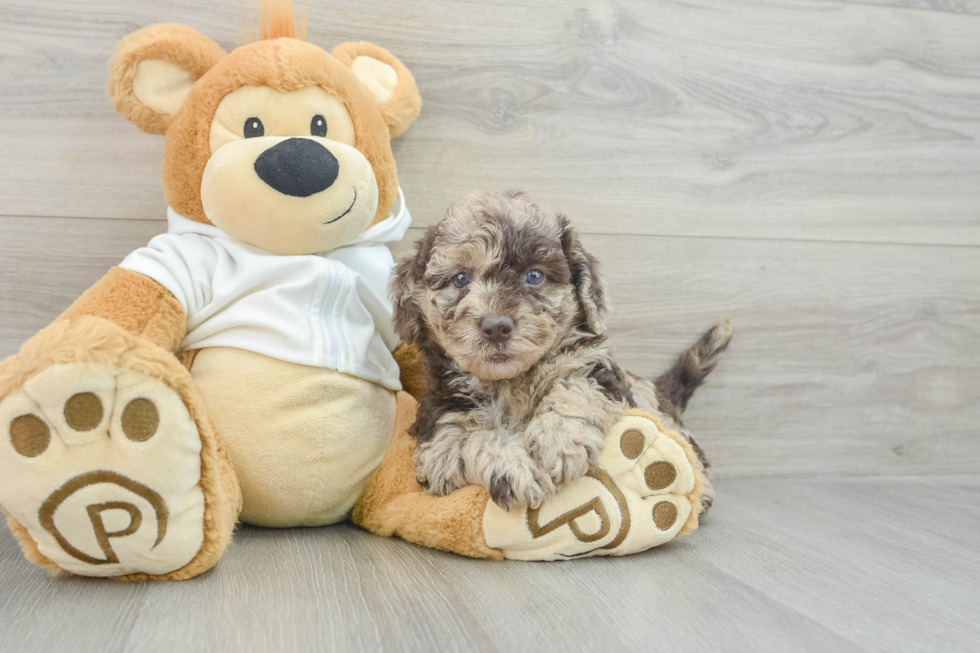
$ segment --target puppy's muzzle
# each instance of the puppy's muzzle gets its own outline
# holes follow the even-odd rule
[[[483,318],[481,325],[481,331],[486,339],[496,344],[502,344],[510,339],[513,331],[514,323],[510,317],[492,315]]]
[[[305,138],[290,138],[264,151],[255,161],[254,168],[259,177],[269,186],[286,195],[298,197],[307,197],[330,187],[339,175],[339,163],[335,156],[323,145],[313,140]]]

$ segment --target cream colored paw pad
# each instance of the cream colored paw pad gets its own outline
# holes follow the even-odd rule
[[[87,576],[114,576],[132,573],[165,574],[180,568],[193,559],[203,542],[204,496],[199,486],[201,444],[196,425],[178,395],[161,381],[131,371],[102,366],[71,364],[52,366],[0,402],[0,503],[26,528],[42,553],[65,570]]]
[[[588,475],[565,485],[538,509],[523,508],[505,511],[490,501],[484,514],[483,529],[488,546],[503,550],[506,558],[529,560],[554,560],[603,555],[623,555],[642,551],[674,539],[687,521],[693,508],[690,496],[694,489],[696,473],[681,445],[658,429],[653,421],[645,417],[626,416],[608,432],[599,467],[591,470]]]

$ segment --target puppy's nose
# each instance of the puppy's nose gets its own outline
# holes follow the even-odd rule
[[[259,177],[272,188],[286,195],[300,197],[307,197],[326,189],[335,181],[339,173],[339,163],[335,156],[325,147],[316,141],[305,138],[289,138],[264,151],[255,161],[254,168]]]
[[[484,318],[481,323],[481,330],[485,337],[495,344],[499,344],[505,342],[510,339],[513,330],[514,322],[510,317],[492,315]]]

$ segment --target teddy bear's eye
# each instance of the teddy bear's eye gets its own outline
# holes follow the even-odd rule
[[[250,117],[244,122],[243,133],[245,138],[260,137],[264,135],[264,126],[261,120],[256,117]]]
[[[310,132],[312,136],[321,137],[325,137],[327,133],[327,122],[323,115],[317,114],[311,119]]]

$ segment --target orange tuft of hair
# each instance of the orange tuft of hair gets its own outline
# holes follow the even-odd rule
[[[241,29],[243,42],[248,43],[257,40],[267,40],[285,37],[305,40],[306,32],[306,11],[304,6],[299,28],[297,31],[293,0],[259,0],[259,30],[258,39],[256,39],[251,21],[247,35],[242,25]]]

